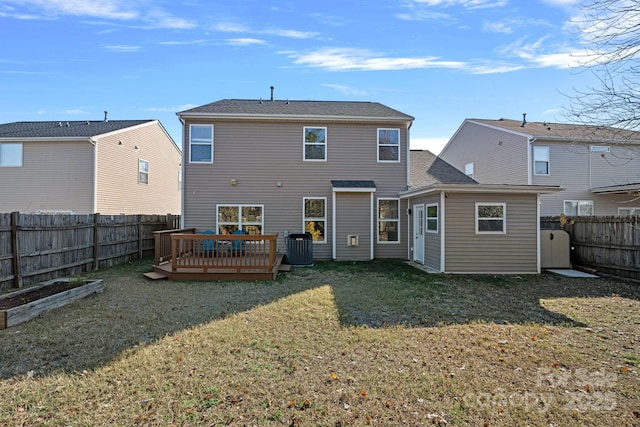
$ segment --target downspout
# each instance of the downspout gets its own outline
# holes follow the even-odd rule
[[[88,142],[93,145],[93,180],[92,199],[93,197],[92,204],[92,212],[93,214],[97,213],[97,180],[98,174],[97,170],[98,164],[98,158],[97,141],[90,137]]]
[[[407,151],[406,155],[407,169],[407,187],[408,189],[411,185],[411,176],[410,155],[410,130],[412,125],[412,121],[407,128],[407,146],[406,151]]]
[[[528,139],[527,152],[527,181],[528,185],[532,185],[532,160],[533,144],[535,140],[535,137],[529,137]]]
[[[445,233],[446,225],[445,204],[446,196],[445,192],[440,192],[440,214],[441,218],[440,223],[440,272],[444,274],[446,266],[445,263],[446,247],[445,243],[446,239]]]
[[[374,221],[374,194],[372,191],[370,194],[370,219],[371,217],[370,226],[370,260],[374,260],[374,248],[375,244],[374,243],[377,239],[374,233],[374,222],[376,222],[377,224],[377,220]],[[377,218],[376,214],[375,218]]]
[[[185,228],[185,186],[186,180],[185,178],[186,160],[184,157],[185,150],[186,128],[184,119],[178,115],[179,120],[182,125],[182,156],[181,169],[182,173],[181,204],[181,211],[180,228]]]
[[[336,234],[336,193],[334,188],[332,194],[332,226],[331,224],[332,230],[332,259],[335,260],[337,255]]]
[[[411,203],[411,198],[407,198],[407,203],[406,213],[407,219],[407,258],[409,261],[413,261],[413,255],[411,249],[411,245],[413,240],[411,232],[414,225],[412,221],[412,213],[410,213],[412,204]]]
[[[540,230],[540,193],[536,193],[537,213],[537,225],[536,229],[537,239],[537,265],[536,267],[538,275],[541,273],[541,253]]]

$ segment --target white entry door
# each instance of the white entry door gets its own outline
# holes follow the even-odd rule
[[[414,223],[413,227],[414,231],[413,257],[413,261],[418,262],[424,264],[424,243],[425,221],[425,216],[424,205],[413,205]]]

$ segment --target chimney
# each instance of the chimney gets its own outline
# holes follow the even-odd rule
[[[271,93],[271,100],[273,103],[274,99],[274,86],[272,86],[270,87]]]
[[[525,127],[526,122],[527,124],[526,119],[526,113],[523,113],[523,118],[522,122],[521,127]]]
[[[108,122],[108,111],[105,110],[104,113],[104,122]]]

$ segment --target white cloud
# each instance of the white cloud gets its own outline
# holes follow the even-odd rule
[[[107,45],[106,44],[105,49],[115,52],[136,52],[142,49],[140,46],[126,45]]]
[[[238,46],[259,45],[264,45],[267,43],[263,40],[252,38],[233,38],[231,39],[227,39],[227,43],[231,45]]]
[[[302,39],[306,39],[315,37],[320,33],[274,28],[258,30],[249,28],[245,25],[227,22],[215,24],[212,28],[213,30],[221,32],[241,33],[254,34],[266,34],[289,38]]]
[[[336,84],[332,84],[326,83],[327,84],[322,84],[323,87],[327,87],[328,88],[333,89],[347,95],[365,96],[369,93],[363,90],[359,90],[348,86]]]
[[[324,48],[308,53],[282,52],[293,58],[295,64],[304,65],[316,68],[320,68],[332,71],[374,71],[431,68],[439,68],[460,69],[465,67],[465,63],[453,61],[441,61],[436,57],[432,56],[422,57],[387,57],[365,49],[339,48]]]

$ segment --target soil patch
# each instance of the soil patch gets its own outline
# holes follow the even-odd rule
[[[2,298],[0,298],[0,310],[4,310],[13,308],[59,293],[72,289],[84,284],[84,282],[58,281],[49,285],[32,289],[15,295]]]

